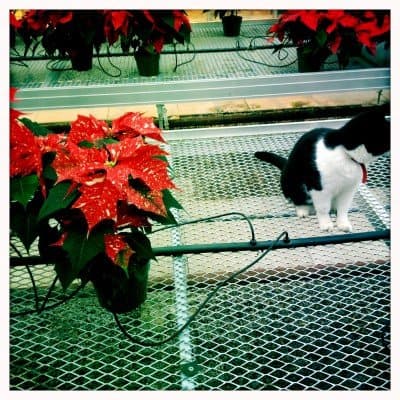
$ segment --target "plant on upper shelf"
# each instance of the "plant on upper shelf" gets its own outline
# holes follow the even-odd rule
[[[111,10],[106,12],[105,23],[105,33],[109,44],[114,44],[120,36],[122,50],[128,52],[131,47],[135,52],[161,53],[163,47],[166,42],[172,39],[176,39],[179,43],[183,43],[187,37],[187,33],[191,32],[191,26],[185,11],[177,10],[125,10],[113,11]]]
[[[139,68],[139,72],[145,75],[156,75],[158,71],[159,56],[163,48],[164,44],[175,40],[181,44],[190,40],[191,25],[185,11],[177,10],[125,10],[113,11],[111,10],[106,12],[105,21],[105,34],[108,42],[111,46],[120,39],[120,45],[123,52],[128,53],[132,47],[134,55]],[[156,64],[153,70],[148,72],[141,70],[140,56],[145,58],[144,64],[149,64],[153,58]]]
[[[101,44],[105,42],[104,25],[104,11],[96,10],[16,10],[10,11],[10,23],[16,34],[22,37],[25,45],[25,56],[31,44],[34,44],[34,50],[40,42],[48,56],[70,57],[72,64],[72,68],[80,71],[91,69],[92,65],[93,49],[99,52]]]
[[[214,10],[214,16],[215,18],[219,17],[221,19],[223,27],[223,31],[225,36],[236,36],[240,35],[240,30],[242,21],[242,17],[238,15],[238,10]],[[204,12],[208,12],[210,10],[204,10]]]
[[[169,190],[176,188],[168,173],[167,153],[151,141],[164,142],[161,132],[151,119],[138,113],[129,112],[113,120],[111,126],[95,117],[78,115],[67,134],[54,134],[12,109],[10,119],[10,143],[11,233],[20,239],[29,254],[30,248],[38,237],[39,251],[45,262],[55,263],[55,270],[63,288],[67,289],[77,277],[84,282],[93,281],[101,304],[112,311],[119,312],[128,311],[145,300],[149,260],[154,258],[150,241],[147,236],[153,221],[165,224],[176,223],[170,208],[181,208]],[[15,89],[11,93],[11,101],[14,101]]]
[[[276,50],[288,45],[293,44],[322,63],[330,54],[337,54],[340,67],[344,68],[348,65],[350,57],[359,55],[363,45],[370,53],[375,54],[377,42],[385,42],[389,46],[390,34],[390,11],[386,10],[289,10],[282,13],[278,21],[269,28],[268,33],[279,40],[280,44]]]
[[[13,36],[13,44],[15,44],[15,35],[21,36],[25,44],[25,54],[31,45],[37,46],[40,42],[48,55],[52,56],[56,54],[62,57],[68,56],[73,63],[73,68],[79,70],[89,70],[92,66],[93,46],[98,54],[101,44],[107,42],[111,45],[120,40],[122,50],[127,53],[131,47],[135,54],[160,54],[164,44],[169,40],[174,40],[183,43],[188,40],[191,29],[189,19],[184,11],[176,10],[25,10],[12,10],[10,14],[10,25]],[[87,54],[86,61],[82,66],[74,64],[80,50],[83,54]]]

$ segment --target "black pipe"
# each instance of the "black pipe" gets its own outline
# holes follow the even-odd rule
[[[209,48],[190,50],[182,50],[178,49],[174,50],[163,50],[161,54],[169,55],[178,54],[206,53],[233,52],[238,51],[261,50],[267,50],[265,49],[274,50],[277,48],[277,45],[272,44],[270,45],[255,46],[250,49],[246,47],[236,47],[214,48]],[[47,60],[60,61],[67,61],[71,59],[67,56],[63,57],[61,56],[37,55],[27,56],[10,56],[10,62],[29,61],[43,61]],[[106,57],[122,57],[133,56],[133,52],[126,53],[122,52],[103,53],[93,54],[93,57],[105,58]],[[295,47],[294,45],[288,45],[284,48]]]
[[[153,251],[156,256],[178,256],[186,254],[192,254],[241,251],[258,251],[270,248],[274,241],[269,239],[269,241],[247,242],[199,244],[163,247],[154,248]],[[372,240],[390,239],[390,230],[382,230],[380,231],[364,232],[360,233],[335,235],[316,237],[301,238],[297,239],[282,240],[274,245],[272,250],[279,249],[288,249],[292,248],[312,246],[334,244]]]
[[[268,241],[219,243],[197,244],[174,246],[158,247],[153,249],[154,256],[181,256],[185,254],[215,253],[222,252],[249,251],[258,251],[268,249],[275,243],[273,239]],[[301,247],[347,243],[374,240],[390,239],[390,229],[385,230],[373,231],[366,232],[335,235],[294,239],[284,239],[276,243],[271,250],[280,249],[287,249]],[[51,260],[45,260],[39,256],[30,256],[28,257],[10,257],[10,267],[14,266],[47,264],[51,263]]]

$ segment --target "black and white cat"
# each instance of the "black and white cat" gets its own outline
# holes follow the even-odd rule
[[[256,152],[255,156],[261,160],[268,162],[281,169],[281,185],[284,196],[293,202],[296,207],[297,216],[302,217],[308,216],[314,207],[318,219],[320,228],[325,231],[332,231],[334,226],[330,216],[330,210],[336,210],[337,214],[336,222],[339,230],[346,231],[352,231],[352,226],[348,217],[348,212],[355,194],[360,183],[366,181],[367,173],[367,165],[376,158],[390,150],[390,123],[386,120],[383,111],[366,111],[353,118],[339,129],[321,128],[314,129],[306,133],[298,140],[287,159],[270,152]]]

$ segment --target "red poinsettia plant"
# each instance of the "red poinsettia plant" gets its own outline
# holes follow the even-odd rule
[[[350,56],[358,55],[363,45],[370,53],[375,54],[377,43],[385,41],[389,45],[390,35],[390,11],[386,10],[289,10],[282,13],[278,21],[267,31],[280,41],[280,47],[290,44],[302,47],[308,52],[316,54],[323,52],[328,55],[333,53],[338,55],[339,64],[344,67],[348,64]]]
[[[105,12],[105,24],[104,28],[106,37],[109,44],[114,44],[120,37],[120,44],[123,51],[127,53],[131,47],[135,52],[161,53],[164,44],[170,42],[174,39],[182,44],[188,40],[188,36],[191,31],[191,26],[186,12],[182,10],[109,10]]]
[[[92,46],[99,52],[101,44],[105,41],[104,26],[105,12],[98,10],[10,10],[10,23],[11,31],[15,36],[19,36],[23,39],[25,46],[25,55],[32,44],[34,50],[40,43],[48,55],[54,55],[57,51],[60,56],[73,55],[75,49],[81,45]],[[11,46],[16,43],[14,39]]]
[[[143,49],[149,52],[155,52],[160,53],[165,42],[175,39],[182,44],[191,30],[189,19],[184,11],[176,10],[10,10],[10,24],[12,36],[18,35],[22,37],[26,47],[25,54],[33,42],[36,46],[40,41],[48,54],[53,55],[57,50],[61,55],[70,54],[76,46],[83,43],[92,44],[98,52],[101,44],[107,42],[113,45],[120,37],[122,49],[128,51],[131,46],[136,51]]]
[[[55,269],[63,287],[67,288],[75,278],[89,277],[96,273],[96,261],[100,257],[107,262],[110,270],[117,269],[127,275],[135,273],[134,267],[153,258],[151,244],[146,234],[154,221],[165,223],[175,223],[171,208],[181,208],[170,192],[175,186],[169,175],[167,154],[156,142],[164,142],[161,130],[153,123],[152,119],[133,112],[126,113],[109,124],[92,116],[80,115],[72,122],[68,133],[52,133],[42,126],[30,120],[12,108],[10,115],[10,123],[11,233],[19,238],[28,252],[35,240],[39,238],[39,250],[45,261],[55,262]],[[11,90],[11,101],[15,101],[15,89]],[[92,270],[89,275],[87,270],[89,266]]]

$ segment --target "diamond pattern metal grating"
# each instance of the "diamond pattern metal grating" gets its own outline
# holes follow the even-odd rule
[[[86,86],[102,84],[121,84],[166,81],[250,77],[255,77],[266,74],[273,74],[297,72],[297,57],[295,48],[288,48],[274,54],[272,49],[261,48],[269,44],[265,36],[271,22],[265,21],[251,21],[243,23],[242,34],[238,38],[222,36],[222,23],[201,23],[193,24],[193,31],[191,35],[191,45],[185,46],[178,44],[176,48],[178,52],[175,56],[173,45],[166,45],[160,60],[160,74],[155,77],[143,77],[138,74],[136,65],[133,56],[94,58],[93,67],[90,71],[72,71],[70,61],[50,60],[41,61],[37,60],[11,63],[11,70],[10,81],[13,86],[21,88],[31,88],[77,86]],[[338,70],[337,59],[333,56],[328,58],[322,69],[326,70]],[[353,58],[348,68],[364,68],[366,63],[361,60]],[[44,55],[43,51],[37,50],[35,55]],[[120,51],[112,48],[110,54]],[[108,54],[105,48],[101,52]],[[23,54],[23,46],[19,52]]]
[[[353,243],[274,250],[253,267],[219,290],[194,321],[177,339],[158,347],[145,347],[130,343],[118,329],[112,315],[99,307],[93,290],[89,285],[69,301],[41,313],[17,314],[34,309],[34,295],[26,267],[12,267],[10,279],[11,320],[10,325],[10,388],[14,390],[34,389],[129,390],[177,390],[186,389],[211,390],[390,390],[390,354],[388,334],[390,315],[390,243],[386,239]],[[208,138],[182,138],[170,140],[168,147],[176,183],[182,190],[176,195],[186,210],[179,215],[181,222],[239,210],[251,218],[258,240],[270,240],[286,229],[293,238],[320,236],[315,216],[301,221],[281,195],[277,170],[253,158],[254,151],[267,148],[286,155],[301,132],[285,134],[251,135]],[[244,251],[185,255],[177,257],[160,257],[151,266],[148,300],[140,309],[120,316],[121,323],[132,336],[144,340],[162,340],[181,326],[219,282],[256,258],[260,253]],[[368,183],[361,188],[354,201],[351,216],[355,233],[389,228],[390,221],[390,159],[385,156],[370,166]],[[151,239],[154,247],[196,243],[216,243],[248,241],[250,237],[248,225],[240,216],[230,216],[153,233]],[[54,278],[53,266],[32,267],[39,297],[42,302]],[[49,307],[64,297],[57,283],[48,301]]]

